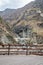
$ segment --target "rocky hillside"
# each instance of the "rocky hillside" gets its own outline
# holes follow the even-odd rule
[[[38,0],[38,1],[36,0],[35,1],[30,3],[23,8],[26,9],[22,11],[20,16],[17,17],[19,18],[15,20],[17,21],[13,21],[13,25],[12,27],[13,31],[16,26],[16,29],[18,25],[20,28],[20,25],[24,25],[22,26],[28,25],[32,27],[33,28],[33,32],[35,32],[39,35],[43,36],[43,7],[42,9],[43,4],[43,0],[39,1],[41,0]],[[32,6],[29,6],[30,5]],[[21,7],[21,9],[22,9],[22,8]]]
[[[23,7],[23,8],[19,8],[19,9],[7,9],[3,11],[0,11],[0,15],[4,19],[4,21],[6,21],[7,23],[9,23],[9,26],[10,26],[11,30],[13,32],[14,35],[16,33],[18,35],[22,37],[23,34],[22,35],[23,31],[24,31],[25,34],[28,26],[28,30],[30,29],[32,33],[36,33],[37,41],[38,41],[38,43],[43,43],[43,0],[36,0],[26,5],[26,6]],[[30,34],[31,37],[31,34]],[[8,27],[8,26],[7,27]],[[9,28],[8,28],[9,29]]]
[[[16,32],[14,35],[13,32],[12,33],[11,29],[7,22],[3,22],[5,21],[0,17],[0,44],[2,45],[3,44],[7,44],[5,43],[10,44],[17,42],[16,41],[14,38],[15,36],[16,38]],[[14,36],[14,37],[13,37],[13,36]]]

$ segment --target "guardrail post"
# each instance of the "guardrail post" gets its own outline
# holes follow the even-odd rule
[[[28,55],[28,46],[26,44],[26,55]]]
[[[10,45],[8,43],[8,56],[10,53]]]

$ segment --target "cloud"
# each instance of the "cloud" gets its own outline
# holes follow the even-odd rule
[[[7,7],[7,5],[11,2],[8,0],[1,0],[0,3],[0,10],[2,10]]]
[[[10,0],[1,0],[0,2],[0,6],[2,6],[10,2],[8,1]]]
[[[34,1],[32,0],[0,0],[0,10],[2,10],[8,8],[16,8],[14,9],[18,8],[23,7],[23,6],[31,1]]]

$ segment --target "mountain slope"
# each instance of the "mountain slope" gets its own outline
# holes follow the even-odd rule
[[[17,10],[13,9],[15,10],[11,9],[7,9],[3,11],[0,12],[0,16],[2,16],[5,21],[8,22],[10,27],[13,32],[14,35],[15,33],[15,31],[18,36],[19,34],[22,35],[24,29],[26,29],[26,26],[30,26],[32,28],[32,32],[35,33],[36,33],[38,39],[36,39],[42,41],[40,43],[43,41],[42,38],[43,40],[43,0],[36,0],[28,4],[22,8],[16,9]],[[17,34],[18,31],[20,33]],[[22,28],[22,33],[21,31]],[[6,12],[7,12],[7,13],[6,14]],[[7,27],[8,27],[8,26],[7,25]],[[41,39],[42,40],[40,40],[40,39]]]
[[[8,24],[9,23],[4,22],[0,16],[0,44],[12,44],[17,43],[15,39],[13,39],[17,36],[16,33],[14,35],[13,33]]]

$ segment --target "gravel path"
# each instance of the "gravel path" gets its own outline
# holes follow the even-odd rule
[[[4,55],[0,55],[0,65],[43,65],[43,56],[39,56],[31,55],[27,56],[23,55],[25,56],[21,55],[8,55],[10,56],[6,55],[8,56]]]

